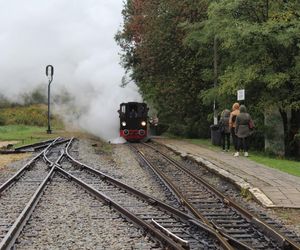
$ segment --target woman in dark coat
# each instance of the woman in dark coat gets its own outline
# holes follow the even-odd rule
[[[236,118],[236,123],[235,132],[238,138],[238,150],[234,155],[235,157],[239,156],[239,152],[242,147],[244,150],[244,156],[248,157],[249,156],[248,151],[249,148],[248,143],[248,139],[251,134],[251,129],[253,129],[253,122],[250,115],[247,112],[246,106],[242,105],[239,107],[240,113]]]
[[[227,109],[226,109],[222,111],[221,116],[219,123],[219,125],[221,136],[221,143],[223,150],[224,151],[228,151],[230,147],[230,132],[229,123],[230,111]],[[227,148],[226,145],[226,141],[227,143]]]

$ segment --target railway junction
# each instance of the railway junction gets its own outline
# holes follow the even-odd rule
[[[135,143],[120,145],[112,145],[110,150],[103,150],[101,142],[92,139],[57,138],[25,147],[17,148],[16,151],[32,152],[32,156],[17,162],[0,171],[0,241],[0,249],[184,249],[300,249],[299,226],[286,224],[270,212],[275,206],[288,208],[270,197],[268,193],[249,178],[244,182],[250,185],[248,189],[255,201],[249,201],[240,195],[242,186],[238,181],[238,169],[231,173],[226,158],[234,159],[235,168],[242,170],[237,164],[245,159],[238,160],[227,154],[217,156],[215,152],[180,141],[156,139],[148,143]],[[255,192],[250,191],[251,188],[261,189],[261,196],[255,196]],[[269,203],[265,203],[260,199],[264,195],[268,197]],[[291,208],[297,209],[296,201]],[[227,173],[233,174],[232,180]],[[225,171],[215,169],[223,167]],[[258,173],[258,165],[255,171]]]
[[[73,1],[55,0],[44,3],[32,0],[22,6],[18,0],[1,1],[0,44],[1,52],[0,73],[0,250],[82,250],[300,250],[300,17],[300,1],[239,0],[213,1],[198,0],[192,1],[151,1],[133,0],[111,1]],[[228,152],[233,144],[236,152]]]

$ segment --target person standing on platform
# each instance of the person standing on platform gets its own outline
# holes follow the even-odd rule
[[[240,113],[239,108],[240,107],[239,103],[234,103],[232,107],[232,112],[230,114],[229,122],[229,126],[232,137],[233,144],[236,151],[238,151],[238,139],[235,133],[236,122],[236,118],[239,113]]]
[[[247,112],[247,108],[243,105],[241,105],[239,109],[240,110],[240,114],[236,116],[236,123],[235,132],[238,138],[238,149],[234,156],[237,157],[239,156],[239,152],[242,148],[244,151],[244,156],[247,157],[249,156],[248,152],[249,148],[248,142],[248,138],[251,134],[251,132],[254,127],[253,122],[251,117]]]
[[[221,116],[219,123],[219,127],[221,135],[221,143],[223,151],[229,151],[230,147],[230,130],[229,126],[230,110],[226,109],[222,111]],[[226,146],[227,143],[227,148]]]

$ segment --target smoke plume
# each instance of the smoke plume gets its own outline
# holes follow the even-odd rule
[[[119,63],[118,48],[114,40],[114,35],[120,27],[122,20],[121,14],[122,0],[109,1],[105,0],[87,0],[83,1],[57,0],[42,1],[38,0],[28,0],[22,3],[18,0],[2,1],[0,3],[0,93],[16,102],[21,93],[31,90],[44,83],[46,92],[48,80],[45,75],[45,66],[51,63],[54,67],[54,78],[51,88],[52,94],[59,93],[64,89],[73,96],[71,109],[56,102],[55,111],[64,111],[64,117],[70,122],[79,126],[89,132],[106,139],[110,139],[118,136],[118,115],[117,111],[120,103],[130,101],[141,101],[136,85],[132,84],[125,88],[121,88],[121,79],[124,72]]]

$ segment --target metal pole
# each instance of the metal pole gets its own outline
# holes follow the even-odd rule
[[[46,74],[49,80],[48,87],[48,125],[47,134],[51,134],[52,133],[50,123],[50,86],[53,79],[54,69],[52,65],[48,65],[46,68]]]
[[[52,81],[52,80],[53,79],[49,80],[48,89],[48,125],[47,134],[51,134],[52,133],[50,123],[50,85]]]
[[[217,84],[218,73],[217,66],[218,61],[217,54],[217,37],[215,34],[214,39],[214,89],[216,88]],[[216,106],[216,100],[214,96],[213,110],[214,114],[214,125],[218,124],[217,123],[217,119]]]

